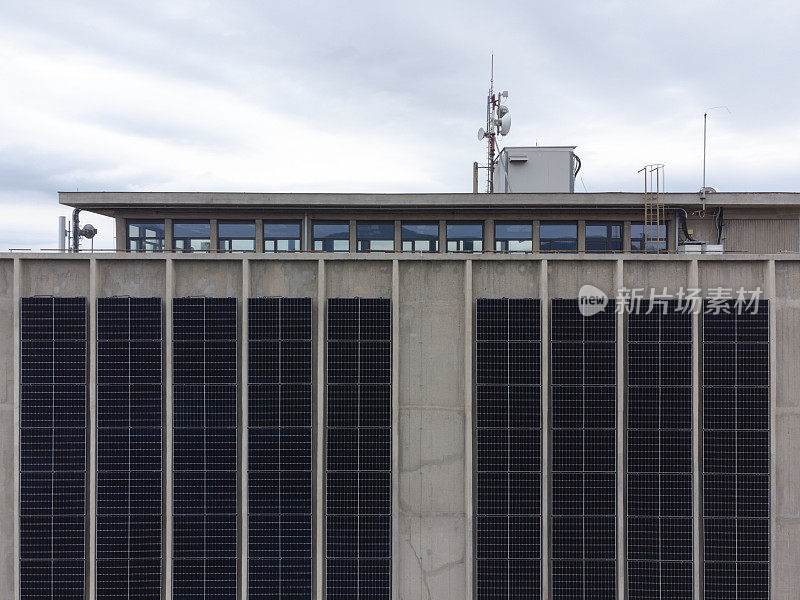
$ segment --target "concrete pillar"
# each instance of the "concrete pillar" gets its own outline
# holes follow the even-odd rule
[[[89,286],[87,335],[88,339],[88,356],[89,360],[88,375],[88,423],[86,441],[88,446],[87,485],[87,501],[86,510],[88,515],[86,564],[86,597],[90,600],[96,599],[96,538],[97,524],[96,520],[97,498],[97,287],[98,271],[96,258],[91,258],[89,265],[90,269]]]
[[[625,366],[624,311],[617,307],[616,320],[616,375],[617,397],[616,407],[617,449],[617,489],[616,493],[617,509],[617,598],[623,600],[627,599],[626,578],[626,518],[625,485],[626,478],[625,467],[625,439],[626,435],[625,402]],[[622,289],[624,280],[624,263],[623,259],[617,259],[615,270],[615,284],[616,290]],[[579,240],[582,231],[585,235],[584,221],[579,221]]]
[[[392,521],[392,545],[391,549],[392,561],[392,598],[396,600],[400,599],[398,564],[400,553],[400,533],[399,528],[400,500],[400,441],[399,382],[400,310],[400,300],[399,265],[395,258],[392,262],[392,284],[391,307],[392,314],[391,357],[392,361],[391,374],[391,414],[392,422],[391,437]],[[399,222],[396,222],[395,233],[397,238],[399,234]]]
[[[172,338],[173,320],[172,303],[175,291],[174,259],[169,255],[165,261],[164,326],[162,334],[164,341],[164,369],[163,388],[164,392],[163,419],[163,458],[162,471],[164,475],[162,480],[163,492],[163,547],[162,552],[163,562],[162,569],[164,580],[164,600],[172,600],[173,546],[173,421],[173,342]]]
[[[577,248],[579,252],[585,252],[586,248],[586,241],[585,220],[577,220]]]
[[[210,252],[219,252],[218,220],[216,219],[210,219]]]
[[[473,409],[472,403],[473,381],[473,291],[472,279],[473,271],[473,261],[469,259],[464,261],[464,412],[464,510],[465,518],[464,522],[465,532],[465,600],[472,600],[474,588],[473,577],[474,556],[473,551],[473,431],[472,419]]]
[[[117,251],[127,251],[127,233],[126,220],[118,216],[115,220],[115,247]]]
[[[394,220],[394,251],[397,252],[402,251],[401,220]]]
[[[317,316],[316,381],[316,502],[314,507],[316,526],[316,546],[315,550],[316,564],[316,600],[325,600],[325,521],[324,517],[325,501],[324,491],[325,487],[325,371],[326,311],[326,278],[325,261],[321,259],[318,262],[317,287]]]
[[[550,419],[549,357],[550,343],[549,318],[549,296],[547,270],[548,260],[540,260],[539,288],[540,308],[541,364],[541,473],[542,482],[541,489],[542,493],[541,498],[541,578],[542,600],[550,599],[550,515]],[[535,234],[538,239],[538,222],[535,227]]]
[[[255,224],[255,253],[264,253],[264,240],[263,219],[256,219]],[[301,230],[301,249],[302,247],[302,227]]]
[[[483,250],[486,252],[493,252],[495,249],[495,242],[494,219],[486,219],[483,224],[483,244],[484,242]]]
[[[19,598],[20,594],[20,516],[21,512],[20,501],[20,367],[20,311],[21,289],[21,262],[19,258],[13,258],[13,265],[13,370],[13,416],[14,420],[13,427],[14,482],[15,488],[14,492],[13,527],[14,534],[13,549],[13,598]]]
[[[164,221],[165,229],[165,233],[164,246],[166,251],[170,251],[174,250],[173,231],[173,220],[170,218],[165,218]]]
[[[778,384],[777,375],[777,329],[775,260],[771,259],[765,262],[765,275],[766,285],[765,296],[769,303],[769,358],[770,370],[769,374],[770,414],[770,508],[770,548],[769,552],[770,570],[770,598],[776,598],[776,573],[775,560],[777,549],[777,517],[778,511],[777,488],[777,441],[776,437],[777,389]]]
[[[702,525],[700,505],[701,492],[700,487],[700,475],[701,471],[700,456],[700,444],[702,432],[700,425],[701,408],[700,403],[701,392],[700,373],[701,350],[700,339],[700,312],[702,304],[692,311],[692,459],[692,505],[693,579],[693,600],[702,600],[702,574],[701,537]],[[689,263],[688,286],[690,290],[699,288],[698,260],[694,259]],[[630,230],[630,223],[626,221],[626,227]]]
[[[539,252],[540,248],[539,249],[540,244],[539,229],[540,224],[539,220],[532,220],[532,251],[535,253]]]
[[[352,252],[357,252],[357,221],[353,219],[349,220],[349,250],[352,254]]]
[[[241,402],[239,419],[241,424],[239,440],[240,480],[239,504],[240,508],[240,536],[239,540],[240,569],[239,598],[248,599],[248,537],[249,533],[248,510],[248,439],[249,415],[248,411],[249,347],[248,324],[249,326],[248,300],[250,293],[250,259],[242,259],[241,311],[240,328],[240,357],[241,365],[239,381]]]
[[[439,252],[446,252],[447,248],[446,247],[446,226],[447,220],[439,220]]]

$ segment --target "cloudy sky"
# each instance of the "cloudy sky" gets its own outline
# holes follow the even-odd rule
[[[514,124],[507,145],[577,145],[583,165],[577,191],[639,191],[638,168],[650,162],[666,163],[667,191],[697,191],[701,184],[703,111],[724,104],[709,114],[708,184],[725,191],[800,191],[800,78],[798,74],[800,2],[623,1],[379,2],[140,0],[136,1],[0,0],[0,248],[55,248],[58,215],[57,190],[98,190],[416,192],[470,192],[472,161],[486,159],[474,133],[483,122],[491,52],[495,57],[495,87],[507,90]],[[109,220],[83,215],[102,230],[95,247],[113,245]]]

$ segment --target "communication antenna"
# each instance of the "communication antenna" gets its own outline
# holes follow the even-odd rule
[[[702,185],[700,192],[700,196],[703,203],[703,209],[705,209],[706,192],[715,192],[715,189],[706,187],[706,160],[707,138],[707,117],[709,112],[716,109],[725,109],[730,114],[730,109],[726,106],[721,105],[721,106],[710,107],[704,111],[703,136],[703,162]]]
[[[498,136],[504,137],[508,135],[511,127],[511,116],[507,107],[500,102],[508,96],[508,91],[503,91],[495,95],[493,87],[493,56],[492,54],[491,63],[490,85],[487,96],[486,115],[486,128],[480,127],[477,134],[478,141],[487,140],[487,180],[487,193],[493,193],[493,179],[495,156]]]

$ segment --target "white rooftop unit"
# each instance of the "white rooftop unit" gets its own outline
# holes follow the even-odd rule
[[[575,146],[535,147],[506,147],[499,153],[494,172],[494,193],[573,193],[576,168],[580,163],[574,152]]]

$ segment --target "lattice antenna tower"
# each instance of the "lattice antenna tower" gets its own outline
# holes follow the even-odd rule
[[[503,137],[509,134],[511,123],[511,116],[507,107],[500,102],[508,96],[508,91],[503,91],[495,95],[493,87],[493,54],[491,60],[490,84],[487,96],[486,111],[486,128],[479,128],[477,136],[479,141],[487,140],[487,192],[492,194],[494,190],[493,180],[495,157],[498,136]]]
[[[644,183],[644,246],[642,250],[646,252],[659,252],[661,238],[660,233],[662,224],[666,224],[665,212],[663,203],[665,182],[664,164],[657,164],[644,165],[637,173],[643,173]]]

